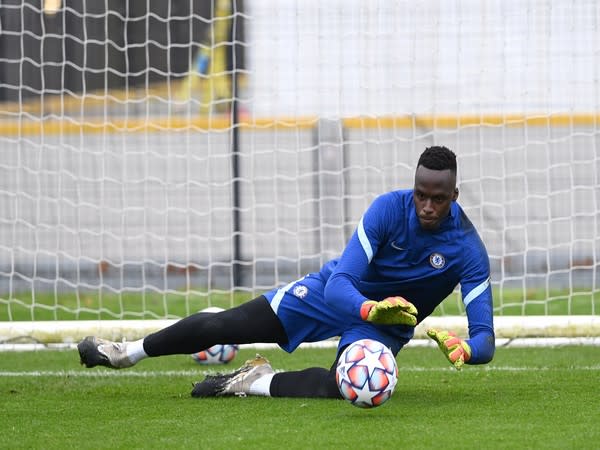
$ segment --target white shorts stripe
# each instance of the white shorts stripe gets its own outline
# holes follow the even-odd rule
[[[358,237],[360,242],[367,257],[369,264],[373,257],[373,252],[372,248],[365,231],[363,223],[362,217],[358,225],[357,232]]]
[[[490,283],[490,278],[488,277],[484,282],[477,286],[469,292],[469,293],[463,300],[463,301],[465,308],[466,308],[471,301],[472,301],[483,292],[486,290]]]
[[[271,307],[276,315],[281,302],[285,293],[295,284],[305,278],[306,277],[303,277],[298,280],[293,281],[289,283],[283,287],[277,290],[277,291],[270,303]]]

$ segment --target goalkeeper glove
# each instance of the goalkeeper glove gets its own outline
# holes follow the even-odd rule
[[[401,297],[389,297],[381,301],[368,300],[363,303],[360,310],[361,317],[364,321],[371,322],[375,324],[394,325],[406,325],[415,326],[417,323],[417,309],[413,304]]]
[[[429,329],[426,334],[437,343],[439,348],[450,362],[457,370],[461,369],[465,362],[469,361],[471,354],[471,348],[465,341],[456,336],[455,332],[447,331],[440,331],[433,329]]]

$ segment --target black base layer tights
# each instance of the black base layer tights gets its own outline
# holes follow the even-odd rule
[[[144,340],[144,350],[150,356],[160,356],[178,354],[191,354],[208,348],[216,344],[278,343],[287,343],[287,337],[283,327],[264,296],[261,296],[237,307],[216,313],[206,313],[200,312],[189,316],[155,333],[148,335]]]
[[[191,354],[206,349],[216,344],[287,343],[287,337],[283,327],[264,296],[261,296],[237,307],[217,313],[195,313],[155,333],[148,335],[144,340],[144,350],[150,357],[179,354]],[[329,370],[316,367],[306,369],[301,371],[276,373],[272,381],[270,389],[272,397],[286,397],[341,398],[334,378],[337,359]]]

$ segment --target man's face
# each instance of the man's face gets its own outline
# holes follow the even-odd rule
[[[423,166],[418,166],[415,175],[414,196],[414,200],[416,211],[421,227],[426,230],[436,230],[444,219],[448,216],[451,206],[451,202],[456,200],[458,196],[458,190],[456,187],[456,177],[451,170],[434,170],[426,168]]]

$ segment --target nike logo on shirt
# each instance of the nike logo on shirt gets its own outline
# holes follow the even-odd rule
[[[395,249],[399,251],[405,251],[406,249],[398,245],[394,242],[392,240],[391,245],[394,249]]]

